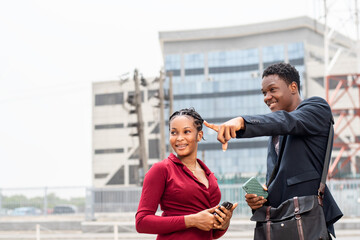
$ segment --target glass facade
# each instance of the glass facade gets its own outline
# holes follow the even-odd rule
[[[289,63],[293,65],[299,72],[300,78],[300,89],[302,88],[304,80],[305,67],[304,64],[304,52],[305,54],[304,45],[302,42],[297,42],[295,43],[291,43],[287,45],[288,52],[287,50],[288,55]]]
[[[172,76],[173,81],[173,85],[175,83],[179,83],[181,80],[181,56],[179,55],[167,55],[165,58],[165,66],[167,73],[172,72],[173,78]],[[168,77],[167,80],[164,84],[168,84]]]
[[[262,50],[263,56],[262,54],[263,59],[263,63],[264,69],[273,63],[282,62],[285,60],[285,52],[284,50],[285,46],[283,45],[275,45],[271,46],[266,46],[262,48]]]
[[[174,98],[173,107],[174,111],[184,108],[194,107],[206,121],[213,123],[220,123],[241,115],[264,114],[271,112],[264,103],[261,91],[261,79],[260,66],[264,69],[271,64],[285,61],[286,57],[299,71],[302,79],[304,68],[304,47],[302,42],[288,44],[268,46],[258,48],[240,49],[229,51],[216,51],[204,53],[196,53],[165,56],[165,70],[173,72],[173,92]],[[206,162],[209,168],[220,178],[224,176],[245,173],[253,173],[266,174],[266,158],[268,137],[260,137],[249,139],[232,140],[226,153],[221,150],[221,144],[217,141],[215,132],[205,127],[204,132],[205,141],[200,141],[198,157]],[[170,81],[166,81],[167,86]]]

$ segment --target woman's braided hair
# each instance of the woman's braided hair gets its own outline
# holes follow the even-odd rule
[[[183,115],[192,117],[194,120],[194,125],[198,132],[202,130],[204,120],[202,118],[199,113],[198,114],[192,106],[191,108],[187,108],[179,110],[180,111],[175,111],[169,118],[169,131],[170,129],[170,124],[172,120],[178,116],[179,116]]]

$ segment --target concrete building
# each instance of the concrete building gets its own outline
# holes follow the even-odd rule
[[[301,93],[303,98],[314,96],[326,97],[324,74],[324,25],[308,17],[297,17],[297,18],[239,26],[192,30],[159,32],[159,37],[166,73],[172,72],[173,91],[174,97],[174,110],[190,107],[194,107],[209,123],[221,123],[239,115],[256,114],[264,114],[270,112],[263,102],[263,97],[260,90],[261,86],[261,75],[264,69],[271,64],[279,62],[288,62],[297,68],[301,77]],[[206,140],[201,143],[199,147],[200,155],[212,171],[214,171],[220,183],[235,182],[238,177],[257,175],[262,177],[266,171],[267,137],[231,141],[225,153],[221,151],[221,147],[212,131],[205,129],[204,136]],[[334,31],[329,41],[329,57],[337,62],[329,62],[328,66],[332,66],[328,74],[339,74],[356,73],[357,68],[356,57],[354,50],[354,41]],[[357,120],[355,127],[356,135],[360,135],[360,126]],[[339,137],[336,141],[342,141],[346,138],[346,134]],[[330,84],[330,92],[334,91],[336,86]],[[339,149],[334,148],[333,158]],[[343,104],[348,104],[348,100],[343,100]],[[164,85],[169,84],[169,77]],[[340,114],[335,114],[336,120]]]
[[[139,139],[137,135],[137,116],[132,105],[128,102],[134,96],[135,90],[133,78],[129,77],[126,81],[117,81],[97,82],[93,83],[92,133],[93,139],[93,158],[92,162],[93,178],[93,187],[101,188],[106,187],[133,186],[139,184],[139,178],[142,174],[139,167]],[[148,164],[150,165],[159,160],[159,101],[157,97],[159,89],[159,82],[154,79],[147,79],[147,87],[140,86],[146,147],[146,153],[148,157]]]
[[[301,94],[304,99],[313,96],[331,96],[339,90],[346,90],[348,94],[336,101],[334,115],[337,126],[333,155],[335,163],[331,167],[336,177],[358,176],[360,163],[360,153],[354,150],[360,149],[359,90],[355,85],[348,87],[352,80],[345,77],[347,83],[337,88],[337,82],[331,79],[327,90],[324,78],[324,26],[318,22],[307,17],[239,26],[206,29],[160,32],[159,37],[166,73],[172,72],[173,111],[183,108],[193,107],[210,123],[221,123],[239,115],[254,114],[264,114],[270,112],[264,103],[260,89],[262,72],[270,64],[283,61],[292,64],[298,69],[301,79]],[[134,109],[127,101],[129,97],[134,95],[134,82],[131,78],[126,81],[116,81],[93,83],[93,187],[104,187],[133,186],[139,184],[141,173],[139,166],[139,138],[135,136],[137,120],[136,114],[132,113]],[[242,177],[254,176],[263,177],[266,171],[267,137],[231,141],[227,151],[223,153],[214,132],[204,128],[205,141],[200,141],[199,156],[217,176],[219,183],[233,183],[241,181]],[[146,145],[146,153],[149,158],[149,166],[159,160],[159,100],[155,97],[158,93],[159,83],[152,78],[146,87],[141,86]],[[329,57],[337,61],[329,62],[330,69],[328,75],[344,75],[357,72],[357,65],[354,41],[334,31],[329,42]],[[352,158],[347,165],[348,156],[341,156],[343,144],[349,147],[345,149]],[[341,119],[351,119],[351,127],[346,127]],[[165,87],[169,89],[169,76],[165,82]],[[165,124],[166,142],[168,138],[167,123]],[[169,109],[165,109],[165,119],[168,119]],[[357,78],[354,82],[360,82]],[[346,116],[341,115],[346,112]]]

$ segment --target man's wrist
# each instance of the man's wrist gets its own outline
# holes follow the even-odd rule
[[[238,130],[245,130],[245,119],[244,121],[243,117],[238,117],[238,118],[240,125],[240,129]]]

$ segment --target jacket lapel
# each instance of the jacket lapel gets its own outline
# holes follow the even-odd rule
[[[280,166],[281,162],[281,160],[283,153],[286,142],[286,136],[280,136],[279,139],[279,154],[276,159],[277,159],[276,164],[275,162],[275,167],[274,167],[267,184],[268,189],[270,185],[274,179],[275,178]],[[275,152],[275,149],[273,148],[274,149],[273,151]]]

